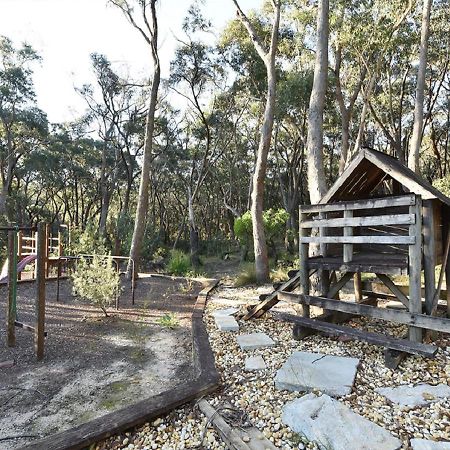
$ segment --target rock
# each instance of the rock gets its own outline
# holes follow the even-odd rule
[[[450,442],[439,442],[428,440],[422,439],[418,439],[414,438],[416,439],[411,439],[410,444],[413,450],[450,450]]]
[[[266,364],[264,360],[261,356],[256,356],[254,357],[250,357],[246,358],[245,363],[245,369],[246,371],[250,371],[263,370],[267,368]]]
[[[222,309],[213,311],[211,315],[215,318],[220,317],[227,316],[231,316],[239,312],[239,309],[235,308],[225,308],[227,309]]]
[[[294,352],[277,372],[275,379],[275,386],[277,389],[293,391],[311,391],[316,389],[329,395],[334,396],[350,395],[359,363],[359,359],[314,353],[302,352]]]
[[[239,345],[242,350],[253,350],[266,347],[270,347],[275,345],[275,343],[269,336],[264,333],[259,332],[257,333],[248,334],[237,336],[237,341]]]
[[[315,441],[321,450],[325,449],[330,450],[395,450],[401,448],[401,441],[393,436],[386,430],[365,418],[357,414],[340,402],[327,395],[317,396],[311,393],[286,404],[283,410],[282,421],[295,432],[306,436],[309,441]]]
[[[235,317],[227,316],[217,316],[215,320],[216,324],[216,325],[220,331],[237,331],[239,330],[239,326],[238,322],[233,318]]]
[[[376,389],[376,392],[384,396],[392,402],[404,406],[414,406],[425,405],[446,397],[450,397],[450,387],[443,384],[433,386],[426,384],[419,384],[413,387],[409,386],[400,386],[392,388],[380,388]]]

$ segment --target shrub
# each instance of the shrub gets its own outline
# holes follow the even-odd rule
[[[95,226],[91,224],[87,226],[83,231],[81,228],[73,227],[70,231],[70,243],[69,250],[73,255],[84,254],[91,254],[104,255],[108,253],[106,246],[105,239],[101,237],[99,237]]]
[[[107,309],[120,292],[120,277],[115,268],[111,258],[106,258],[95,255],[92,259],[83,258],[79,260],[75,271],[72,276],[74,293],[86,299],[99,308],[108,316]]]
[[[156,322],[162,326],[172,329],[178,327],[179,323],[178,319],[176,317],[173,313],[167,313],[157,320],[158,321]]]
[[[166,267],[168,272],[173,275],[183,276],[187,274],[191,269],[190,259],[188,255],[178,250],[172,250],[170,256],[169,260]]]
[[[256,278],[256,272],[254,264],[247,264],[241,271],[237,276],[234,282],[234,286],[236,287],[240,287],[248,285],[256,284],[257,283]]]
[[[450,196],[450,175],[446,175],[448,176],[435,180],[432,185],[437,189],[441,191],[444,195],[449,196]]]

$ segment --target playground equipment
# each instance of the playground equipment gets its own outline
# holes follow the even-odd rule
[[[38,361],[42,359],[44,355],[45,321],[45,287],[46,265],[45,251],[46,245],[46,224],[40,223],[35,227],[21,227],[12,225],[3,227],[0,227],[0,231],[8,231],[8,249],[7,274],[2,274],[1,279],[7,282],[8,290],[7,325],[7,345],[11,347],[15,346],[15,328],[18,327],[34,332],[35,350]],[[25,324],[17,321],[17,290],[18,276],[28,264],[35,260],[36,301],[35,304],[35,321],[34,326]],[[35,253],[31,253],[18,263],[20,256],[19,238],[24,231],[34,233],[34,241],[35,245],[33,249]]]

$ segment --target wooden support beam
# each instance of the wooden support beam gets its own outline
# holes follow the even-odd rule
[[[353,244],[349,242],[345,242],[343,246],[343,262],[346,263],[350,262],[353,258]],[[344,226],[343,231],[344,237],[352,237],[353,235],[353,228],[350,226]],[[353,211],[349,210],[345,210],[344,213],[344,217],[345,219],[349,219],[353,217]]]
[[[346,272],[346,273],[342,275],[340,279],[336,283],[331,285],[327,295],[328,298],[334,298],[338,293],[352,277],[353,274],[350,272]]]
[[[388,197],[381,199],[374,199],[351,201],[347,201],[335,203],[327,203],[312,205],[306,205],[302,206],[303,213],[310,214],[316,212],[330,212],[347,210],[371,209],[393,207],[415,205],[415,194],[409,194],[396,197]]]
[[[46,228],[44,223],[39,223],[37,227],[37,238],[36,249],[37,253],[36,266],[36,284],[35,321],[35,350],[38,361],[44,358],[45,319],[45,288],[46,266],[46,247],[47,242],[46,235]]]
[[[415,204],[409,207],[409,213],[415,215],[416,219],[415,223],[409,226],[409,237],[416,239],[414,245],[409,245],[409,312],[418,314],[422,312],[421,293],[421,274],[422,252],[422,200],[420,196],[416,196],[416,200]],[[410,326],[409,331],[409,339],[416,342],[422,342],[422,330],[419,328]]]
[[[435,227],[436,229],[435,218],[435,208],[433,200],[424,200],[422,209],[423,217],[422,235],[423,237],[423,263],[425,291],[425,312],[431,315],[433,304],[433,300],[435,292],[435,286],[436,282],[435,278],[436,256]]]
[[[354,286],[355,298],[356,302],[361,303],[362,299],[363,301],[362,286],[361,277],[361,273],[357,272],[356,274],[355,272],[353,276],[354,280]]]
[[[326,214],[322,212],[319,213],[319,219],[305,220],[301,225],[302,228],[343,227],[364,227],[371,226],[394,225],[408,225],[414,223],[415,219],[415,216],[411,214],[394,214],[375,216],[369,216],[353,217],[353,210],[344,210],[344,218],[334,218],[330,219],[320,218],[320,214]]]
[[[415,244],[415,236],[385,235],[371,235],[369,236],[331,236],[319,237],[321,236],[300,237],[300,242],[304,244],[309,243],[319,243],[354,244],[374,244],[397,245],[411,245]]]
[[[390,368],[392,370],[396,370],[399,365],[405,358],[407,355],[407,353],[403,351],[395,350],[390,348],[386,348],[384,351],[384,360],[386,367]]]
[[[387,275],[377,273],[376,275],[380,280],[394,295],[406,308],[409,308],[409,300],[408,298],[395,284]]]
[[[403,339],[398,339],[387,335],[363,331],[355,328],[351,328],[339,325],[322,322],[315,319],[306,318],[284,313],[277,313],[273,317],[286,321],[295,323],[305,327],[310,327],[331,336],[343,336],[352,337],[359,340],[397,350],[428,357],[432,357],[437,353],[438,348],[434,346],[410,341]]]
[[[299,292],[302,294],[308,295],[310,290],[309,275],[308,261],[309,255],[309,244],[306,242],[302,242],[302,238],[304,238],[308,233],[306,229],[299,227],[299,262],[300,266],[299,271]],[[308,305],[303,305],[302,312],[303,317],[310,317],[310,309]],[[299,210],[299,225],[306,219],[307,215],[302,212],[302,207]]]
[[[380,308],[328,298],[305,295],[289,292],[280,292],[279,295],[280,300],[295,302],[319,307],[325,309],[344,312],[351,314],[375,318],[422,328],[429,329],[446,333],[450,333],[450,319],[438,317],[417,313],[411,313],[407,311],[397,310],[384,308]]]

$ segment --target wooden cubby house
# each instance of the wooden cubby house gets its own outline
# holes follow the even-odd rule
[[[422,343],[425,329],[450,333],[450,319],[444,317],[450,309],[440,316],[437,312],[445,272],[447,308],[450,303],[450,274],[449,251],[450,199],[437,190],[393,157],[371,149],[363,149],[352,161],[318,205],[301,205],[299,223],[300,269],[294,278],[281,287],[276,293],[278,300],[294,301],[303,305],[303,317],[290,316],[290,320],[296,324],[298,336],[305,330],[316,330],[335,335],[346,334],[399,351],[431,356],[438,350],[435,346]],[[408,339],[392,339],[335,324],[355,315],[366,316],[409,325]],[[362,290],[361,273],[374,274],[389,290],[391,295]],[[404,310],[377,307],[378,299],[395,297],[406,306]],[[339,300],[339,292],[352,278],[354,282],[355,302]],[[400,275],[408,275],[409,292],[400,289],[394,277]],[[319,275],[319,292],[310,293],[310,277],[313,272]],[[324,313],[320,318],[310,319],[310,306],[323,307]],[[441,264],[442,269],[436,273],[435,268]],[[311,255],[312,246],[315,250],[315,257]],[[421,280],[423,272],[424,290]]]

